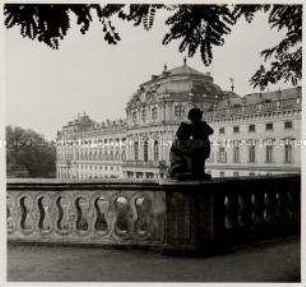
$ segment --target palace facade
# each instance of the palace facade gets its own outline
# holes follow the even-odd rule
[[[161,74],[152,76],[150,80],[140,85],[138,89],[132,96],[126,106],[126,119],[97,123],[84,114],[69,122],[57,133],[57,177],[63,179],[74,179],[114,178],[121,177],[135,179],[163,178],[167,176],[167,169],[169,165],[169,152],[176,131],[181,121],[186,121],[188,110],[193,107],[198,107],[204,111],[203,118],[214,128],[214,134],[211,138],[212,149],[210,158],[206,164],[206,172],[211,173],[213,177],[250,176],[300,172],[301,160],[300,150],[302,145],[301,136],[301,87],[262,93],[255,93],[241,96],[232,91],[226,91],[216,84],[209,73],[204,74],[188,66],[185,61],[182,66],[169,70],[165,67]]]

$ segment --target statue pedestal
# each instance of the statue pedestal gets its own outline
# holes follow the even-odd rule
[[[215,232],[219,225],[214,225],[216,218],[216,209],[217,207],[214,201],[213,195],[209,186],[214,183],[209,176],[209,180],[186,180],[186,181],[170,179],[161,181],[160,184],[166,191],[166,226],[165,243],[163,249],[164,253],[171,254],[195,254],[198,252],[207,253],[215,248],[211,245],[211,240]]]

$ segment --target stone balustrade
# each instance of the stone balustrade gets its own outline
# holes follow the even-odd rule
[[[8,241],[74,244],[91,244],[95,245],[156,247],[166,250],[196,250],[252,242],[273,237],[280,237],[300,233],[300,175],[284,176],[214,180],[210,182],[142,181],[136,182],[119,180],[107,181],[73,181],[65,182],[52,180],[38,181],[16,181],[12,180],[7,183],[7,225]]]

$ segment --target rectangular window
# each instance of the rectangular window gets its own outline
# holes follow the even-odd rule
[[[233,176],[234,174],[234,177],[239,177],[239,172],[234,172]]]
[[[135,161],[139,161],[139,143],[136,141],[134,144],[134,157]]]
[[[273,123],[267,123],[266,126],[266,130],[273,130]]]
[[[255,155],[256,157],[255,150],[255,145],[253,145],[249,147],[249,163],[255,163]]]
[[[227,161],[226,152],[224,147],[220,147],[219,150],[218,162],[221,163],[226,163]]]
[[[175,107],[175,116],[178,117],[183,117],[185,113],[185,110],[183,106],[182,105],[178,105],[176,106]]]
[[[220,173],[220,177],[224,177],[225,175],[225,174],[222,170]]]
[[[293,161],[293,154],[292,145],[290,144],[286,144],[285,147],[285,163],[292,163]]]
[[[233,133],[239,133],[240,131],[239,126],[234,126],[233,129]]]
[[[240,161],[240,150],[238,146],[235,146],[233,152],[233,162],[235,163],[239,163]]]
[[[223,128],[219,128],[219,134],[225,134],[225,129]]]
[[[286,121],[284,124],[285,129],[291,129],[293,126],[292,121]]]
[[[249,125],[249,132],[255,132],[255,125],[251,124],[253,125]]]
[[[266,163],[272,163],[273,161],[273,147],[271,144],[270,146],[266,146]]]

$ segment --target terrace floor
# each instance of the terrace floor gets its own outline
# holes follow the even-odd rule
[[[46,246],[8,245],[7,256],[8,260],[7,267],[8,281],[84,281],[107,282],[121,281],[188,282],[300,282],[300,242],[296,237],[284,240],[268,242],[250,246],[243,246],[225,254],[209,257],[198,258],[166,256],[151,251],[129,250],[114,250],[98,248]]]

